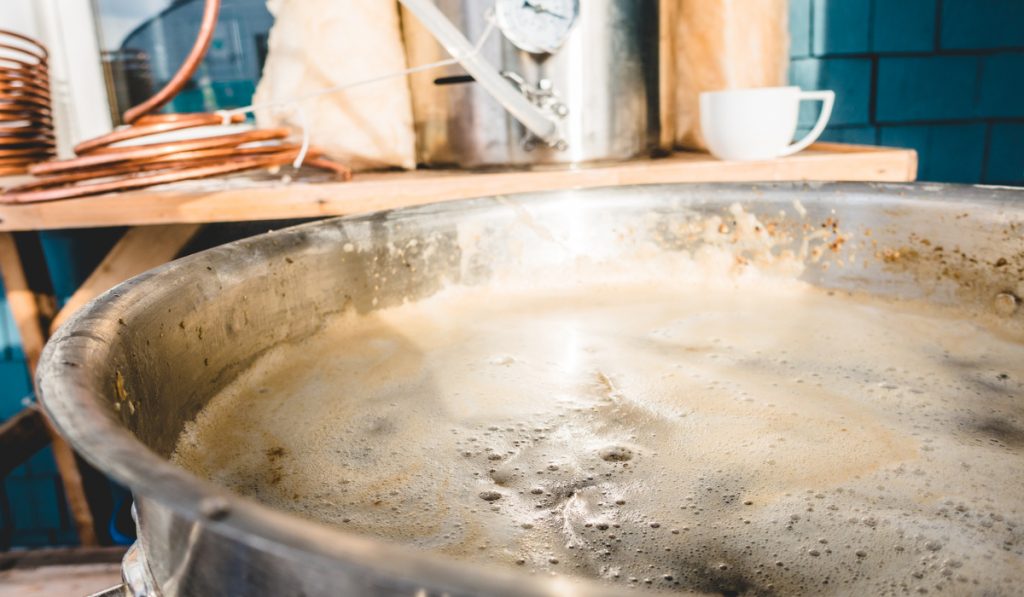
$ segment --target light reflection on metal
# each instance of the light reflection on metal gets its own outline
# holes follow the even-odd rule
[[[895,269],[882,254],[863,253],[864,267],[808,267],[802,282],[824,289],[956,304],[984,313],[1019,264],[1014,223],[1024,221],[1024,190],[972,186],[796,183],[694,184],[625,186],[483,198],[324,221],[233,243],[179,260],[99,298],[59,329],[42,356],[37,382],[42,405],[71,444],[99,468],[133,490],[138,503],[139,534],[154,582],[164,597],[223,595],[392,596],[396,595],[607,596],[637,595],[629,587],[593,585],[573,575],[549,577],[519,569],[481,566],[328,525],[230,493],[168,461],[184,425],[265,351],[319,332],[325,319],[345,310],[362,315],[439,295],[449,284],[500,290],[509,279],[524,279],[539,270],[580,265],[615,270],[625,260],[651,260],[699,251],[707,242],[695,223],[722,216],[736,203],[761,220],[776,219],[791,251],[800,246],[808,223],[835,217],[848,230],[872,230],[869,243],[884,247],[922,246],[915,238],[956,246],[978,263],[936,278],[926,262]],[[116,379],[120,371],[147,404],[135,414],[117,410]],[[550,345],[552,360],[580,353],[584,367],[588,357],[567,341]],[[792,212],[798,199],[805,217],[779,217]],[[408,247],[416,240],[417,256],[388,247]],[[993,271],[991,264],[1005,255],[1009,263]]]

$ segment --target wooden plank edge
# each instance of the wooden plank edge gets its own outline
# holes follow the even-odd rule
[[[49,430],[44,416],[36,406],[29,406],[0,424],[0,479],[4,478],[14,469],[22,464],[50,443]]]
[[[135,226],[163,223],[199,223],[266,220],[343,215],[500,193],[512,193],[633,184],[779,181],[786,180],[909,182],[916,178],[917,158],[914,150],[826,143],[812,146],[811,150],[786,159],[741,163],[716,161],[703,154],[677,154],[668,158],[575,169],[462,173],[442,171],[364,175],[349,183],[303,183],[199,192],[192,190],[151,190],[119,195],[108,195],[56,203],[0,208],[0,229],[24,229],[84,228],[123,225]],[[132,202],[132,195],[145,194],[146,203]],[[411,190],[409,178],[418,176],[416,188]]]
[[[97,267],[73,294],[54,318],[50,327],[51,335],[71,315],[92,299],[127,279],[172,260],[196,234],[202,226],[198,224],[169,224],[130,228],[108,253]]]
[[[34,373],[46,339],[41,323],[40,305],[35,293],[29,286],[21,260],[20,251],[12,234],[8,232],[0,232],[0,277],[3,281],[6,294],[6,299],[15,323],[23,351],[30,371]]]
[[[93,564],[112,564],[121,562],[128,548],[121,546],[112,547],[87,547],[53,548],[0,552],[0,571],[34,569],[55,566]]]

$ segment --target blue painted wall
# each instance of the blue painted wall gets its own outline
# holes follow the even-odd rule
[[[792,40],[792,82],[808,89],[827,88],[836,90],[839,98],[826,140],[913,147],[920,152],[922,180],[1024,184],[1024,0],[790,0]],[[74,537],[51,457],[47,450],[13,473],[0,490],[0,550],[8,545],[31,546],[73,543]],[[47,233],[44,244],[58,297],[67,298],[117,236],[109,232]],[[18,411],[31,389],[17,337],[6,303],[0,294],[0,421]],[[808,127],[816,116],[810,108],[802,114],[802,123]]]
[[[790,0],[792,44],[791,82],[807,89],[830,88],[838,93],[837,105],[829,128],[823,137],[827,140],[909,147],[919,151],[921,180],[952,182],[1024,185],[1024,0]],[[809,128],[817,113],[810,105],[801,112],[801,126]]]

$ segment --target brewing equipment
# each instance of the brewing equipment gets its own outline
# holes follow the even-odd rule
[[[202,21],[190,53],[171,79],[150,98],[126,111],[123,119],[129,125],[96,138],[84,141],[75,146],[76,157],[33,164],[28,170],[36,179],[0,191],[0,203],[25,203],[73,198],[110,192],[149,187],[154,185],[222,175],[298,162],[333,172],[341,180],[351,179],[351,169],[325,157],[317,148],[285,142],[291,131],[286,128],[235,131],[220,135],[213,133],[218,125],[240,124],[246,119],[242,113],[154,114],[184,88],[202,61],[212,41],[220,9],[220,0],[205,0]],[[36,63],[28,73],[37,77],[35,98],[22,98],[16,104],[41,106],[40,99],[48,99],[45,50],[40,45]],[[186,131],[206,130],[196,138],[165,139],[165,134]],[[50,124],[48,107],[43,115],[29,118],[31,124]],[[29,83],[22,81],[17,91],[24,96]],[[0,97],[0,111],[4,108],[5,98]],[[0,158],[0,175],[5,172]],[[51,147],[45,156],[53,156]],[[32,139],[22,138],[23,145]]]
[[[796,245],[816,230],[806,222],[842,222],[845,229],[869,231],[878,251],[861,254],[856,267],[808,267],[802,279],[818,287],[954,304],[1003,317],[1024,318],[1017,297],[1024,245],[1018,230],[1024,220],[1024,190],[940,185],[816,184],[646,186],[563,191],[462,201],[324,221],[254,237],[175,261],[116,287],[68,320],[46,347],[37,380],[41,401],[61,432],[84,457],[135,493],[139,539],[125,561],[126,595],[168,597],[223,594],[309,595],[624,595],[623,587],[607,588],[568,576],[545,578],[475,566],[313,523],[245,499],[187,473],[167,460],[183,427],[212,397],[273,346],[306,338],[320,329],[325,318],[349,309],[363,314],[431,296],[452,283],[483,288],[502,277],[526,276],[545,266],[574,264],[584,255],[591,266],[699,248],[701,238],[672,233],[699,219],[724,214],[736,203],[760,218],[773,218],[798,206],[805,217],[781,222],[776,232]],[[940,267],[932,247],[957,247],[957,265]],[[930,247],[897,264],[885,247],[925,247]],[[388,250],[398,246],[425,248],[414,252]]]
[[[492,65],[527,98],[559,124],[560,139],[552,143],[533,135],[460,65],[410,75],[419,162],[434,165],[456,165],[465,167],[516,166],[626,159],[648,155],[658,147],[661,124],[659,100],[659,0],[604,0],[584,2],[577,0],[500,0],[493,5],[469,0],[441,0],[436,5],[470,40],[484,37],[492,20],[498,31],[486,38],[479,54],[483,60]],[[402,18],[407,54],[410,65],[430,63],[448,57],[441,46],[407,10]]]
[[[55,156],[55,141],[49,81],[48,53],[45,47],[35,40],[11,31],[0,30],[0,176],[25,173],[30,165]]]

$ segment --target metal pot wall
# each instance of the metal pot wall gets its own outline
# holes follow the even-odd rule
[[[723,212],[736,201],[758,216],[774,215],[799,200],[812,220],[837,217],[846,229],[873,229],[872,241],[883,247],[903,247],[923,236],[972,256],[949,276],[926,268],[927,255],[900,266],[870,257],[862,268],[808,268],[805,279],[819,286],[957,303],[988,310],[997,294],[1017,291],[1024,268],[1024,242],[1019,227],[1024,220],[1024,190],[935,185],[766,184],[621,187],[479,199],[319,222],[250,238],[182,259],[132,279],[99,298],[64,325],[45,350],[37,381],[42,403],[62,433],[85,458],[135,492],[139,539],[126,564],[126,575],[136,595],[186,596],[233,595],[597,595],[623,592],[564,577],[541,579],[511,571],[473,566],[313,523],[234,495],[170,464],[167,459],[183,426],[215,395],[268,348],[312,335],[327,316],[349,308],[363,313],[433,294],[448,284],[483,285],[496,275],[526,275],[537,266],[564,263],[584,254],[596,262],[618,260],[640,250],[676,251],[693,248],[692,241],[666,234],[676,224]],[[433,250],[397,255],[386,248],[414,241]],[[478,244],[467,248],[459,231],[470,225]],[[551,238],[566,239],[566,250],[550,250]],[[1024,308],[1005,316],[1024,318]],[[803,233],[794,226],[795,243]]]

